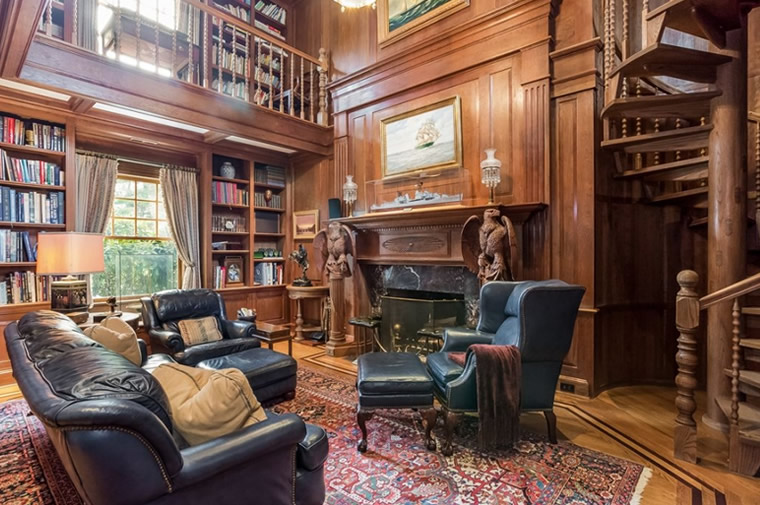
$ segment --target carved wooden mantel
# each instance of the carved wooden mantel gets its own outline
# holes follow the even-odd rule
[[[341,218],[340,221],[354,229],[356,233],[356,260],[364,263],[390,265],[394,264],[419,265],[464,265],[461,248],[461,230],[466,220],[473,215],[482,216],[484,211],[489,208],[499,208],[502,215],[508,216],[515,226],[519,244],[520,256],[526,253],[523,246],[522,234],[523,226],[533,214],[545,208],[545,203],[528,203],[526,204],[466,206],[442,206],[403,211],[379,212],[351,218]],[[522,266],[522,257],[518,265]]]

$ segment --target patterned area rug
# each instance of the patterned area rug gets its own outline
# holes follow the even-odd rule
[[[527,433],[513,451],[483,454],[476,446],[477,421],[473,418],[463,421],[453,456],[448,458],[425,449],[419,416],[409,411],[390,411],[376,415],[368,422],[369,450],[363,455],[355,451],[359,433],[355,420],[355,393],[352,378],[341,375],[328,375],[302,365],[299,371],[299,384],[296,399],[274,407],[276,412],[294,412],[327,430],[330,438],[330,456],[326,467],[327,505],[521,505],[636,505],[651,472],[641,465],[563,442],[554,446],[543,438]],[[78,505],[82,503],[56,454],[42,425],[29,411],[23,399],[0,404],[0,420],[3,429],[0,435],[0,503],[7,505]],[[439,426],[435,436],[443,436]]]

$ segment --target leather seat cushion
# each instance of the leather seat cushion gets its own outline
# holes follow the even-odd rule
[[[463,372],[463,367],[453,361],[449,357],[449,353],[443,352],[430,353],[427,357],[427,368],[434,380],[439,384],[444,385],[458,378]]]
[[[200,368],[218,370],[226,368],[235,368],[243,372],[254,392],[259,388],[267,386],[273,383],[285,380],[297,374],[297,363],[292,357],[266,348],[255,348],[241,352],[204,360],[196,364]]]
[[[433,383],[424,366],[416,355],[411,353],[392,352],[388,353],[378,352],[361,355],[357,362],[358,371],[357,386],[361,395],[392,395],[415,394],[432,394],[433,388]]]
[[[248,350],[261,347],[259,339],[244,337],[246,338],[227,339],[223,339],[219,341],[195,345],[175,354],[176,361],[190,366],[194,366],[205,360],[221,358],[227,355],[242,353]]]

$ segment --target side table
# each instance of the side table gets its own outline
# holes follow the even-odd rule
[[[289,298],[296,301],[296,305],[295,336],[295,341],[300,341],[304,340],[303,333],[303,328],[304,322],[303,318],[301,301],[304,299],[321,299],[329,297],[329,286],[299,286],[289,285],[285,288],[287,289]]]
[[[287,326],[274,324],[263,322],[257,322],[255,336],[263,342],[267,343],[270,350],[272,349],[275,342],[288,341],[288,352],[289,356],[292,356],[292,337],[290,333],[290,329]]]

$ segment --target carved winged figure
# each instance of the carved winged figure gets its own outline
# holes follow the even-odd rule
[[[323,229],[318,233],[314,239],[314,250],[320,253],[317,259],[317,266],[320,271],[325,267],[330,275],[339,275],[343,277],[351,277],[351,271],[348,256],[353,254],[353,247],[352,234],[350,228],[338,222],[331,222],[327,229]]]
[[[478,215],[472,216],[466,221],[462,231],[462,251],[464,260],[468,269],[477,275],[481,282],[484,283],[495,280],[515,280],[515,276],[517,256],[517,244],[513,224],[507,216],[502,216],[498,208],[485,209],[482,221]]]

